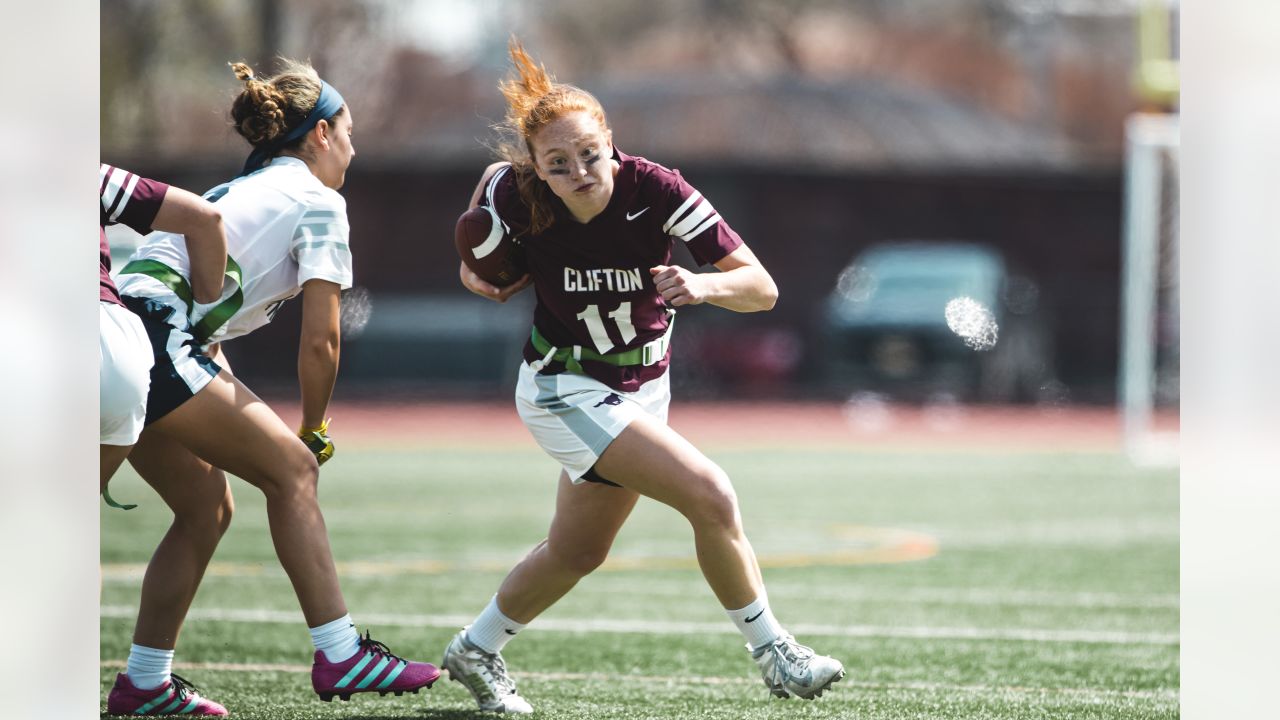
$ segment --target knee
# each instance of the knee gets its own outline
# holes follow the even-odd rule
[[[283,499],[290,498],[316,498],[319,474],[319,467],[315,456],[299,442],[296,448],[289,448],[289,452],[283,452],[269,474],[267,483],[262,488],[265,494]]]
[[[690,485],[696,488],[684,513],[695,527],[735,530],[741,525],[738,503],[735,491],[726,473],[712,462],[705,467],[698,469],[695,474],[696,478]]]
[[[302,452],[298,454],[292,465],[291,476],[296,492],[311,497],[316,497],[319,477],[319,467],[316,457],[308,450],[304,448]]]
[[[586,576],[601,566],[607,557],[609,550],[609,545],[599,545],[564,547],[548,542],[547,549],[563,569],[579,576]]]
[[[219,501],[201,505],[187,507],[176,513],[174,522],[183,532],[203,545],[216,546],[229,527],[234,510],[234,502],[228,491]]]

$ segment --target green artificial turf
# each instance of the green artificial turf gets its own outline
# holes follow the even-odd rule
[[[801,641],[844,661],[849,675],[817,702],[771,699],[726,617],[693,565],[691,533],[681,517],[666,507],[643,500],[616,541],[613,565],[588,577],[503,652],[522,692],[543,718],[952,718],[1141,719],[1178,717],[1178,492],[1176,471],[1135,470],[1119,456],[1082,454],[884,453],[789,447],[707,452],[729,472],[737,489],[747,532],[764,565],[773,610]],[[356,622],[403,656],[437,663],[450,636],[486,604],[509,566],[544,535],[551,514],[557,469],[537,448],[518,447],[496,453],[478,448],[427,446],[394,450],[346,447],[323,469],[321,498],[348,605]],[[481,718],[462,686],[443,681],[423,694],[323,703],[312,694],[307,673],[312,648],[289,584],[274,558],[260,492],[233,478],[238,511],[196,599],[179,644],[176,669],[238,718]],[[127,657],[142,568],[169,523],[163,503],[126,467],[111,484],[115,498],[142,503],[138,510],[102,512],[102,697]],[[905,537],[933,549],[887,560],[875,552],[900,550]]]

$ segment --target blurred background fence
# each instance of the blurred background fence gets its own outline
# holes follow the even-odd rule
[[[236,174],[247,152],[226,118],[237,85],[225,63],[242,59],[269,73],[274,55],[309,58],[353,107],[357,153],[346,183],[357,283],[372,305],[367,323],[347,334],[338,395],[505,397],[511,391],[518,348],[529,328],[531,292],[502,307],[468,295],[459,284],[451,231],[487,161],[491,125],[503,116],[496,83],[506,70],[506,39],[514,32],[557,76],[594,92],[606,107],[619,148],[681,170],[743,236],[774,275],[782,295],[774,312],[748,317],[705,306],[682,311],[673,373],[682,397],[846,398],[855,393],[1047,404],[1115,402],[1121,334],[1125,119],[1137,109],[1167,109],[1171,101],[1138,76],[1139,0],[788,0],[655,0],[643,3],[596,0],[186,0],[104,0],[102,7],[102,160],[200,192]],[[907,265],[931,271],[900,276],[920,299],[930,283],[970,295],[985,292],[1001,331],[994,348],[973,351],[945,329],[944,299],[913,320],[889,311],[888,276],[869,277],[870,249],[939,250]],[[296,302],[274,324],[228,348],[238,374],[267,391],[293,384],[298,311]],[[984,276],[963,258],[994,258]],[[112,234],[122,254],[136,238]]]

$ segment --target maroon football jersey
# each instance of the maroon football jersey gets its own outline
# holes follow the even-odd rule
[[[676,172],[640,157],[628,156],[615,149],[613,158],[621,164],[607,208],[588,223],[577,223],[561,200],[550,193],[555,219],[551,227],[537,235],[529,233],[530,212],[519,197],[514,172],[510,167],[498,171],[488,184],[481,204],[493,207],[521,244],[537,296],[533,323],[545,339],[559,348],[579,346],[605,354],[633,350],[663,336],[674,314],[656,289],[649,268],[669,264],[675,239],[685,242],[694,259],[703,265],[718,262],[743,243],[705,198]],[[670,353],[655,364],[620,367],[584,358],[581,363],[586,374],[615,389],[630,392],[667,371]],[[528,341],[523,352],[527,362],[544,358]],[[564,372],[564,365],[550,362],[542,373]]]
[[[126,225],[141,234],[151,233],[151,226],[162,204],[169,186],[164,183],[140,177],[135,174],[104,164],[100,165],[100,300],[122,305],[120,296],[110,276],[111,263],[105,227],[117,223]]]

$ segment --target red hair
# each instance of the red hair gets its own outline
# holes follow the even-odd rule
[[[603,107],[593,95],[573,85],[555,82],[555,78],[526,52],[513,36],[508,46],[514,72],[498,84],[508,107],[503,128],[511,139],[500,142],[499,153],[513,165],[521,198],[530,210],[531,220],[530,233],[538,234],[550,227],[554,221],[550,200],[551,189],[536,175],[533,166],[532,136],[555,119],[572,112],[586,112],[597,121],[603,131],[608,132],[608,126]]]

